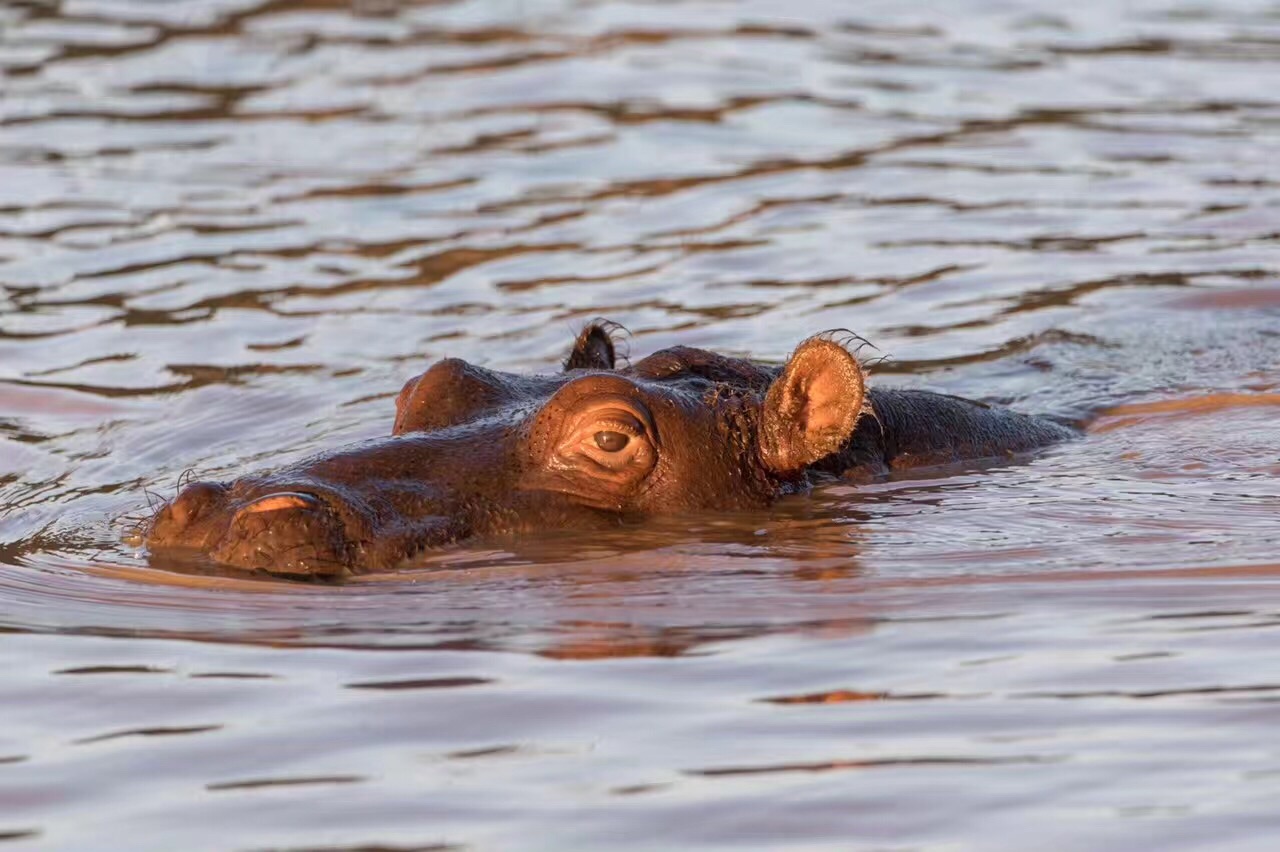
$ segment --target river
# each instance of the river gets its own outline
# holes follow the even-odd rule
[[[1280,657],[1280,56],[1280,5],[1267,2],[838,2],[834,0],[354,0],[19,0],[0,9],[0,850],[808,849],[987,850],[1272,849],[1280,829]],[[1081,422],[1085,436],[1027,459],[819,489],[762,511],[670,518],[613,533],[480,541],[341,586],[177,573],[153,564],[130,531],[186,472],[225,478],[389,431],[400,384],[444,356],[514,371],[555,370],[578,329],[598,315],[624,324],[632,358],[678,343],[781,362],[800,339],[827,328],[851,328],[879,347],[871,383],[931,388]]]

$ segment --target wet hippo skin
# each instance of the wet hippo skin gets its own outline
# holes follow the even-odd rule
[[[837,333],[822,334],[802,341],[781,369],[686,346],[663,350],[618,369],[610,322],[586,327],[558,375],[522,376],[485,369],[457,359],[444,359],[407,383],[398,397],[392,436],[338,449],[277,470],[224,483],[194,482],[154,515],[146,537],[152,552],[197,551],[233,567],[292,575],[328,575],[392,568],[424,550],[475,536],[571,527],[594,528],[660,514],[762,506],[832,475],[866,479],[899,470],[1022,453],[1074,435],[1058,423],[946,395],[914,390],[868,389],[865,370]]]

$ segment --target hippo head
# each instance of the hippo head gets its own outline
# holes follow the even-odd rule
[[[525,376],[493,371],[454,359],[442,360],[405,385],[398,398],[393,434],[227,483],[194,482],[155,514],[146,537],[152,551],[195,550],[229,566],[274,573],[323,575],[390,568],[424,550],[480,535],[617,524],[622,520],[696,509],[762,506],[805,481],[808,468],[838,450],[853,432],[865,400],[864,373],[855,357],[829,333],[802,342],[782,369],[684,347],[663,350],[625,368],[616,368],[612,324],[596,323],[581,332],[561,374]]]

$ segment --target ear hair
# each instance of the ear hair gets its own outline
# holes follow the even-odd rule
[[[834,331],[807,338],[797,347],[781,373],[768,389],[763,406],[760,436],[760,458],[767,468],[781,476],[794,475],[815,462],[837,451],[851,435],[863,411],[866,398],[865,372],[846,342],[837,342]],[[867,341],[853,335],[865,345]]]
[[[615,369],[618,346],[614,336],[628,334],[627,329],[618,323],[598,317],[587,325],[577,336],[573,349],[564,361],[564,371],[583,369],[610,370]]]
[[[813,337],[820,339],[829,340],[845,349],[857,360],[862,372],[864,387],[867,380],[877,367],[894,360],[893,355],[885,352],[862,335],[847,328],[841,327],[820,332]],[[879,423],[881,422],[871,402],[871,398],[865,389],[859,419],[864,415]],[[879,354],[866,358],[859,357],[862,350],[868,347]]]
[[[879,348],[863,336],[847,328],[842,327],[825,330],[816,334],[806,340],[802,344],[808,340],[827,340],[835,343],[856,357],[861,350],[867,347],[880,352]]]

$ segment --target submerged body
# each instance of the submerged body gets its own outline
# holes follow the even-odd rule
[[[823,476],[871,478],[899,470],[1023,453],[1072,436],[1072,430],[1054,422],[946,395],[914,390],[867,389],[864,371],[854,355],[828,335],[805,340],[781,369],[684,346],[665,350],[617,370],[610,324],[599,323],[584,329],[560,374],[530,377],[491,371],[449,358],[408,382],[399,396],[393,434],[230,483],[194,482],[154,516],[147,538],[151,550],[194,549],[230,566],[285,574],[326,575],[394,567],[423,550],[478,535],[570,527],[597,528],[627,519],[701,509],[760,507]]]

